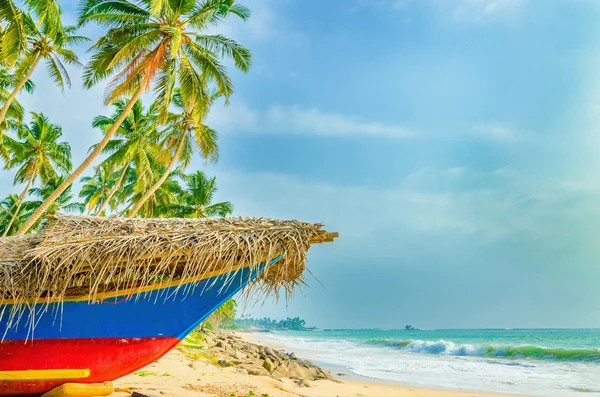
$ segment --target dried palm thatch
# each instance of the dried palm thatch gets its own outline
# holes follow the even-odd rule
[[[289,294],[303,282],[307,252],[311,244],[333,241],[337,234],[324,231],[321,224],[253,218],[205,219],[127,219],[112,217],[55,216],[47,219],[41,231],[34,235],[0,239],[0,302],[13,304],[0,306],[0,319],[3,315],[2,308],[10,308],[11,324],[26,309],[38,304],[47,304],[75,297],[84,297],[95,302],[99,294],[136,288],[142,288],[160,283],[174,283],[184,290],[196,284],[188,281],[203,279],[210,275],[227,272],[229,278],[242,268],[248,267],[257,271],[261,263],[275,263],[264,271],[250,286],[258,289],[261,293],[278,295],[281,288]]]

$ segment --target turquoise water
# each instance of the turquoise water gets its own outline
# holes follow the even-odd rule
[[[577,361],[600,362],[600,330],[596,329],[484,329],[480,330],[417,330],[413,331],[401,330],[329,330],[321,332],[310,332],[312,338],[351,340],[368,345],[387,347],[418,353],[443,354],[461,356],[475,356]],[[306,332],[299,333],[287,332],[288,336],[301,335],[306,335]]]
[[[262,340],[281,344],[321,362],[344,366],[354,374],[381,380],[419,386],[518,394],[533,396],[600,395],[600,329],[471,329],[466,330],[326,330],[293,332],[289,331],[260,335]]]

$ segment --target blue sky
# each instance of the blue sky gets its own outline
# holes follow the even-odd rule
[[[284,301],[247,309],[253,316],[299,316],[320,327],[402,327],[408,323],[421,327],[600,327],[600,317],[595,315],[600,299],[600,134],[600,38],[598,30],[600,3],[592,0],[248,0],[254,16],[248,23],[230,23],[219,29],[253,49],[254,66],[249,75],[232,72],[237,91],[229,106],[217,106],[207,122],[220,132],[221,161],[215,166],[205,166],[199,158],[192,166],[218,176],[219,198],[235,203],[236,214],[323,221],[329,230],[341,232],[338,242],[313,248],[308,265],[324,286],[315,281],[286,306]],[[101,137],[89,124],[96,114],[110,112],[102,106],[102,85],[88,91],[82,88],[78,70],[73,72],[74,87],[64,95],[50,84],[41,68],[33,78],[39,87],[34,95],[19,98],[31,110],[42,111],[61,126],[74,147],[75,162],[82,159],[89,146]],[[2,173],[0,181],[8,191],[13,175]],[[88,26],[84,32],[95,38],[99,29]],[[64,2],[67,15],[74,15],[72,3]]]

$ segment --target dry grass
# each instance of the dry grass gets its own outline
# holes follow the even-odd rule
[[[249,285],[261,294],[278,295],[281,289],[290,294],[303,280],[307,252],[311,244],[332,241],[338,234],[322,231],[322,225],[260,218],[198,219],[128,219],[108,217],[57,216],[48,219],[40,232],[31,236],[0,238],[0,302],[12,301],[13,305],[0,305],[0,319],[4,314],[10,316],[9,326],[17,324],[24,311],[31,309],[34,304],[46,304],[74,296],[86,296],[91,301],[96,301],[98,294],[153,285],[162,282],[180,282],[180,290],[184,293],[195,287],[196,283],[184,283],[184,280],[195,279],[199,280],[214,272],[229,272],[225,279],[220,279],[218,285],[223,286],[232,281],[237,271],[246,266],[257,271],[261,263],[275,263]]]

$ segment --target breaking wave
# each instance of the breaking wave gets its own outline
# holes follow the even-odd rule
[[[367,342],[366,344],[387,347],[396,348],[404,352],[457,356],[489,357],[502,358],[517,358],[582,362],[596,362],[600,363],[600,349],[573,349],[547,348],[536,346],[502,346],[467,344],[457,344],[449,341],[441,340],[436,341],[410,340],[397,341],[381,339],[375,339]]]

